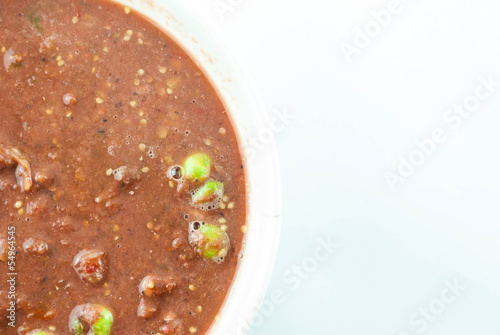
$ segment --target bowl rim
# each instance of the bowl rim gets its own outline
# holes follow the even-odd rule
[[[256,318],[259,314],[259,307],[265,296],[275,264],[281,227],[281,183],[278,156],[274,138],[256,153],[251,141],[260,130],[269,128],[269,116],[253,81],[245,68],[234,54],[225,38],[208,21],[204,19],[189,5],[179,0],[111,0],[112,2],[129,7],[151,22],[179,45],[203,72],[217,93],[225,107],[235,132],[243,161],[247,190],[246,223],[248,230],[245,235],[236,272],[221,308],[207,334],[239,335],[248,333],[256,324]]]

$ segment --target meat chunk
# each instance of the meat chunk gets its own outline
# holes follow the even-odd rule
[[[158,303],[159,302],[154,299],[149,298],[145,297],[146,298],[141,298],[140,303],[137,310],[137,315],[140,317],[145,318],[149,318],[155,314],[158,308]]]
[[[149,297],[155,297],[163,295],[172,291],[176,287],[176,283],[174,281],[171,277],[165,276],[154,275],[150,274],[143,278],[139,285],[139,290],[140,294]]]
[[[46,255],[48,253],[49,249],[48,244],[44,241],[40,239],[32,238],[27,238],[23,243],[23,248],[25,252],[38,256]]]
[[[79,252],[73,259],[73,266],[75,271],[83,282],[93,285],[98,286],[103,284],[105,278],[107,265],[105,254],[103,251],[96,249],[84,249]]]
[[[21,66],[22,62],[22,57],[20,53],[16,52],[11,48],[10,48],[4,53],[3,58],[3,63],[5,68],[7,72],[13,68],[16,68]]]
[[[128,167],[127,166],[123,166],[118,168],[113,171],[113,175],[114,179],[124,185],[128,185],[140,180],[140,174],[137,169]]]
[[[26,213],[31,216],[35,216],[42,217],[50,208],[52,204],[52,202],[51,197],[47,194],[37,194],[36,196],[32,198],[32,200],[27,203],[26,208]]]
[[[31,167],[27,156],[23,155],[17,148],[7,148],[0,144],[0,169],[7,167],[17,166],[15,173],[18,184],[25,193],[31,189],[33,184]]]
[[[46,188],[52,185],[53,181],[54,181],[53,176],[50,172],[45,169],[41,171],[40,171],[35,174],[35,180],[37,184],[41,187]]]
[[[75,230],[75,223],[73,218],[67,217],[58,218],[58,219],[52,223],[52,230],[55,232],[62,232],[67,233],[71,232]]]
[[[108,203],[105,201],[117,197],[121,192],[125,191],[131,187],[142,178],[137,169],[124,166],[122,166],[112,171],[115,182],[111,186],[96,197],[95,200],[96,203]]]

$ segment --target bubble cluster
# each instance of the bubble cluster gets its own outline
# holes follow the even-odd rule
[[[207,211],[214,210],[220,208],[221,198],[222,197],[220,197],[215,200],[207,203],[197,204],[198,205],[192,204],[193,206],[194,207],[200,210]]]
[[[113,171],[113,175],[115,180],[120,181],[122,180],[125,174],[127,168],[126,166],[122,166],[114,170]]]
[[[193,196],[200,190],[204,188],[206,184],[205,185],[197,189],[193,190],[190,192],[191,198],[191,205],[195,208],[205,211],[215,210],[216,209],[220,208],[220,206],[222,199],[224,191],[224,188],[222,187],[216,190],[216,191],[210,194],[213,199],[207,201],[199,202],[201,203],[196,203],[192,200],[196,197]],[[208,181],[211,182],[213,181]]]

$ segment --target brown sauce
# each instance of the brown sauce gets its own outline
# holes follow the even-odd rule
[[[78,334],[71,326],[79,323],[83,335],[89,333],[96,324],[108,322],[107,311],[113,319],[110,334],[205,334],[218,313],[235,274],[245,227],[245,184],[243,167],[235,135],[222,103],[207,79],[183,50],[160,30],[132,11],[106,1],[50,0],[0,0],[0,331],[5,334]],[[9,260],[15,263],[16,282],[15,299],[9,299]],[[191,173],[186,158],[201,154],[208,162],[199,159]],[[15,300],[15,328],[10,325],[8,305]],[[15,257],[9,253],[9,238],[15,235]]]

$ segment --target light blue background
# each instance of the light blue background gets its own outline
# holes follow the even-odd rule
[[[266,301],[271,301],[271,292],[283,293],[282,302],[266,308],[266,314],[254,328],[254,334],[328,334],[343,335],[474,334],[491,335],[500,333],[500,224],[499,220],[500,188],[500,86],[454,129],[455,123],[445,119],[449,109],[474,95],[482,76],[500,80],[500,35],[499,4],[490,0],[401,0],[399,5],[386,1],[353,0],[349,1],[239,0],[220,0],[234,8],[221,17],[214,8],[214,0],[188,0],[189,4],[222,34],[251,74],[271,115],[274,109],[288,111],[296,116],[284,130],[275,133],[280,158],[283,181],[283,228],[277,261]],[[447,136],[414,172],[392,192],[384,176],[389,171],[397,172],[401,157],[407,159],[419,148],[415,142],[429,139],[437,128]],[[362,30],[374,21],[373,11],[378,12],[397,5],[397,13],[348,62],[341,51],[341,43],[354,44],[357,26]],[[330,239],[339,244],[334,252],[318,261],[312,258],[320,244],[317,238]],[[294,265],[302,269],[302,277],[293,273]]]

